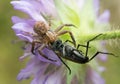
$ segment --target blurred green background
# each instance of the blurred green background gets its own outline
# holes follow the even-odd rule
[[[21,82],[17,81],[16,78],[16,77],[20,70],[21,69],[22,69],[24,65],[25,67],[25,63],[21,63],[18,59],[23,53],[23,52],[21,48],[22,43],[12,44],[11,41],[17,39],[14,32],[11,28],[12,24],[11,20],[11,16],[16,15],[22,15],[22,13],[20,12],[15,11],[10,3],[11,0],[0,0],[0,84],[29,84],[29,80],[25,80]],[[101,64],[107,67],[105,72],[102,74],[103,76],[106,80],[106,84],[119,84],[120,82],[120,66],[119,68],[120,62],[120,57],[117,58],[110,56],[107,62]],[[120,23],[120,4],[119,6],[120,2],[119,0],[101,0],[101,9],[109,9],[111,13],[111,17],[110,20],[111,24],[117,25],[117,27],[112,27],[112,29],[119,29]],[[120,40],[118,39],[114,40],[110,41],[113,45],[109,45],[106,47],[110,50],[108,51],[115,53],[120,56],[120,49],[119,45]]]

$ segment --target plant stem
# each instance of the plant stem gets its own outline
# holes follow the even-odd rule
[[[104,32],[104,33],[92,33],[92,34],[88,34],[84,36],[80,36],[80,37],[78,36],[78,38],[84,38],[84,39],[82,39],[82,41],[88,41],[90,39],[94,38],[96,36],[100,34],[103,34],[101,35],[94,40],[108,40],[108,39],[116,39],[116,38],[120,38],[120,30],[116,30],[116,31],[108,31],[108,32]],[[81,39],[80,40],[81,40]]]

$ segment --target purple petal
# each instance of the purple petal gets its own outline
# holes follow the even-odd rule
[[[17,77],[18,80],[23,80],[23,79],[26,79],[29,78],[30,76],[35,75],[36,75],[39,70],[41,70],[42,68],[44,69],[44,67],[48,67],[46,66],[47,63],[42,62],[35,57],[31,58],[31,60],[29,61],[29,63],[27,64],[27,67],[24,69],[21,70]],[[46,69],[46,68],[45,69]]]
[[[40,6],[41,8],[40,3],[41,0],[22,0],[20,1],[25,1],[31,4],[38,13],[42,12],[41,11],[41,10]]]
[[[47,15],[48,16],[52,16],[57,17],[57,12],[55,7],[54,4],[53,0],[23,0],[21,1],[25,1],[31,4],[36,10],[38,12],[45,15],[46,16]]]
[[[40,13],[36,11],[36,10],[33,6],[33,5],[26,1],[12,1],[11,3],[14,7],[14,9],[19,10],[26,13],[27,14],[34,20],[37,21],[42,21],[46,22],[44,18],[40,15]]]
[[[33,73],[33,68],[35,67],[33,63],[29,64],[26,68],[21,70],[17,77],[17,81],[18,79],[19,81],[24,79],[28,79]]]
[[[76,2],[80,10],[81,10],[84,5],[85,1],[86,0],[76,0]]]
[[[26,79],[33,75],[34,77],[34,79],[31,84],[44,84],[49,83],[54,84],[58,83],[56,84],[62,84],[59,82],[63,81],[60,79],[64,78],[60,75],[64,75],[62,73],[64,72],[64,68],[61,68],[60,65],[58,69],[57,66],[56,66],[52,64],[40,61],[36,56],[32,56],[34,57],[31,57],[31,59],[27,65],[28,66],[24,69],[22,69],[18,75],[17,79],[20,80]]]
[[[101,62],[105,62],[107,60],[108,56],[105,54],[99,54],[99,56],[97,56],[98,60],[103,61]]]
[[[63,75],[64,71],[64,68],[60,67],[58,67],[60,68],[56,70],[55,71],[56,67],[51,67],[52,70],[51,70],[47,72],[46,71],[46,69],[42,69],[39,73],[38,72],[31,84],[61,84],[65,84],[65,80],[64,83],[61,82],[63,82],[64,74]],[[43,71],[47,73],[41,73],[41,71]],[[50,64],[48,67],[51,66]]]
[[[105,84],[105,82],[103,78],[101,77],[99,73],[98,73],[89,66],[87,68],[86,78],[86,82],[85,80],[86,84]]]
[[[99,8],[99,0],[93,0],[93,4],[96,16],[97,14],[98,16]]]
[[[31,55],[31,53],[24,53],[24,55],[20,57],[19,58],[20,61],[23,61],[23,59]]]
[[[107,54],[99,54],[99,56],[97,56],[97,59],[103,62],[105,62],[106,61],[108,57]],[[100,48],[101,46],[102,51],[107,52],[108,52],[105,47],[106,46],[106,42],[105,41],[101,41],[100,44]]]
[[[15,32],[18,37],[23,40],[31,42],[33,41],[32,36],[31,34],[26,34],[26,32],[33,33],[34,33],[33,28],[32,26],[26,23],[21,23],[23,22],[19,23],[16,23],[16,24],[12,26],[12,28]],[[15,20],[14,19],[14,21],[15,21]]]
[[[61,65],[61,61],[60,60],[55,53],[54,51],[53,53],[53,51],[46,48],[45,47],[42,51],[47,57],[51,59],[56,60],[56,62],[52,61],[49,60],[40,55],[38,51],[36,49],[36,52],[35,52],[38,59],[44,62],[46,62],[54,64],[60,66]]]
[[[103,12],[98,18],[97,21],[101,23],[105,23],[109,22],[110,14],[111,13],[107,10],[105,12],[104,10],[104,14]]]
[[[33,32],[33,27],[26,23],[21,22],[21,23],[14,24],[12,27],[12,28],[16,33],[27,32],[33,33],[34,31]]]
[[[98,18],[97,17],[97,22],[102,23],[107,23],[109,20],[110,16],[110,12],[107,10],[103,12],[105,13],[103,13],[99,16],[98,17],[99,12],[99,8],[100,4],[99,6],[99,0],[94,0],[93,3],[94,3],[94,7],[95,13]]]
[[[41,0],[39,1],[40,5],[39,4],[40,7],[39,8],[41,9],[41,13],[46,15],[47,14],[49,16],[57,16],[57,12],[54,5],[53,0]]]
[[[30,19],[23,19],[16,16],[14,16],[12,17],[12,21],[14,24],[18,23],[22,23],[20,22],[28,24],[31,26],[34,26],[35,22],[34,20]]]
[[[106,70],[106,68],[102,66],[99,66],[98,69],[101,73],[102,72]]]
[[[62,82],[63,80],[62,79],[64,75],[63,73],[65,73],[63,71],[65,70],[60,69],[56,71],[55,72],[50,74],[46,79],[45,82],[45,84],[49,84],[47,83],[52,84],[64,84]],[[65,84],[65,81],[64,82]]]
[[[17,79],[17,80],[21,81],[21,80],[30,78],[30,77],[32,73],[31,72],[23,69],[24,70],[20,70],[22,71],[18,74]]]
[[[22,40],[30,42],[34,41],[33,40],[30,36],[26,36],[22,34],[16,34],[16,36],[17,36]]]

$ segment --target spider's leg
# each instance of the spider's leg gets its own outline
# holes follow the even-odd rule
[[[64,31],[59,32],[58,31],[57,36],[60,36],[67,33],[69,34],[72,40],[75,47],[76,47],[76,42],[74,37],[72,33],[72,32],[64,30]]]
[[[43,44],[39,47],[39,49],[38,50],[40,55],[47,59],[48,60],[55,62],[57,61],[50,58],[44,54],[42,53],[42,49],[47,45]]]
[[[42,43],[39,41],[33,41],[32,44],[31,52],[34,54],[36,54],[34,52],[35,44],[38,43]]]
[[[55,32],[56,32],[56,33],[60,31],[60,30],[66,26],[70,26],[77,27],[75,25],[71,24],[63,24],[61,25],[53,31]]]

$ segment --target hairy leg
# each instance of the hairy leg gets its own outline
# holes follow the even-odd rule
[[[57,32],[57,36],[59,36],[63,35],[67,33],[69,34],[72,40],[75,47],[76,47],[76,42],[74,37],[72,33],[73,32],[67,31],[62,31],[58,33]]]

